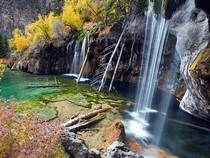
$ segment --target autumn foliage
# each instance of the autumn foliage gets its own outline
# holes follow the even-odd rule
[[[6,101],[1,101],[0,110],[0,157],[3,158],[13,157],[18,158],[36,158],[51,157],[49,158],[58,157],[63,157],[63,152],[58,140],[58,135],[60,131],[59,125],[59,121],[56,121],[41,123],[34,121],[13,111],[14,103]]]
[[[9,41],[9,45],[11,49],[15,49],[19,52],[22,52],[27,49],[29,45],[28,41],[21,30],[19,29],[15,29],[12,34],[13,34],[13,39],[10,39]]]
[[[61,14],[56,14],[51,12],[47,15],[38,15],[37,20],[32,23],[27,25],[23,31],[16,29],[13,32],[13,38],[9,40],[10,49],[16,50],[13,52],[25,52],[26,49],[33,50],[44,46],[48,44],[52,44],[56,47],[58,47],[67,40],[71,32],[77,30],[81,30],[85,22],[98,23],[102,23],[105,27],[111,25],[115,22],[122,18],[131,8],[135,8],[134,6],[141,8],[146,4],[147,0],[133,0],[132,2],[127,0],[95,0],[65,0],[63,5]]]
[[[56,40],[59,42],[65,39],[69,34],[71,30],[75,30],[80,29],[85,21],[86,20],[94,19],[90,12],[95,12],[94,7],[96,10],[96,3],[92,2],[90,1],[92,0],[77,0],[79,1],[71,0],[65,0],[65,4],[64,4],[62,13],[59,14],[61,15],[56,15],[55,13],[51,12],[47,15],[38,15],[38,17],[36,21],[26,26],[24,31],[18,30],[20,29],[15,29],[13,32],[13,38],[9,40],[9,45],[11,49],[16,50],[15,52],[24,52],[27,48],[33,49],[38,47],[39,46],[43,46],[47,44]],[[88,8],[88,6],[91,6],[91,10],[86,8]]]

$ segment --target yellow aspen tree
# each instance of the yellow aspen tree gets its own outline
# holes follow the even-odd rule
[[[61,16],[62,18],[62,22],[63,20],[64,24],[70,26],[72,28],[78,29],[82,27],[83,21],[83,20],[78,10],[75,9],[73,5],[69,4],[71,5],[66,5],[63,7],[63,11]]]
[[[13,34],[13,37],[9,42],[10,47],[15,47],[18,52],[22,52],[28,48],[29,44],[27,39],[24,35],[20,29],[15,29],[12,34]]]

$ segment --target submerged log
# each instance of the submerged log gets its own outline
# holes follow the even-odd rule
[[[55,87],[59,87],[59,85],[30,85],[25,87],[26,89],[35,88],[46,88]]]
[[[66,123],[62,124],[62,126],[67,127],[71,126],[79,122],[79,120],[84,119],[89,119],[95,117],[97,114],[108,111],[109,110],[111,109],[109,108],[103,108],[105,109],[101,109],[90,112],[82,115],[80,115],[74,118],[67,121]]]

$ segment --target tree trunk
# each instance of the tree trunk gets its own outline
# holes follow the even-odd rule
[[[99,91],[102,89],[105,83],[107,75],[107,72],[111,64],[113,58],[117,51],[119,45],[125,32],[126,28],[125,26],[124,29],[119,38],[114,50],[112,53],[112,54],[107,65],[103,76],[98,90]]]
[[[86,128],[86,127],[96,123],[105,118],[105,115],[101,114],[98,114],[96,117],[86,122],[82,122],[72,126],[66,128],[70,131],[73,132],[75,132],[84,128]]]
[[[61,125],[67,127],[75,124],[79,122],[79,120],[84,119],[88,119],[93,117],[100,113],[105,112],[111,109],[109,108],[103,108],[105,109],[101,109],[93,111],[92,112],[81,115],[79,115],[79,116],[69,120],[65,123]]]
[[[89,53],[89,51],[90,47],[88,46],[87,52],[85,58],[85,59],[82,65],[80,72],[76,81],[77,84],[79,82],[83,72],[86,65]]]
[[[124,47],[125,43],[123,43],[120,53],[118,59],[114,72],[112,78],[109,88],[109,91],[111,91],[114,79],[118,68],[119,64],[122,54]]]

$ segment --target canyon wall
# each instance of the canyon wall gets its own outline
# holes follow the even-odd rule
[[[61,11],[61,8],[63,4],[63,0],[1,0],[0,3],[0,33],[9,36],[7,37],[11,37],[12,30],[15,28],[23,29],[25,25],[26,25],[32,22],[37,19],[38,14],[43,14],[45,15],[51,11],[58,13]]]

